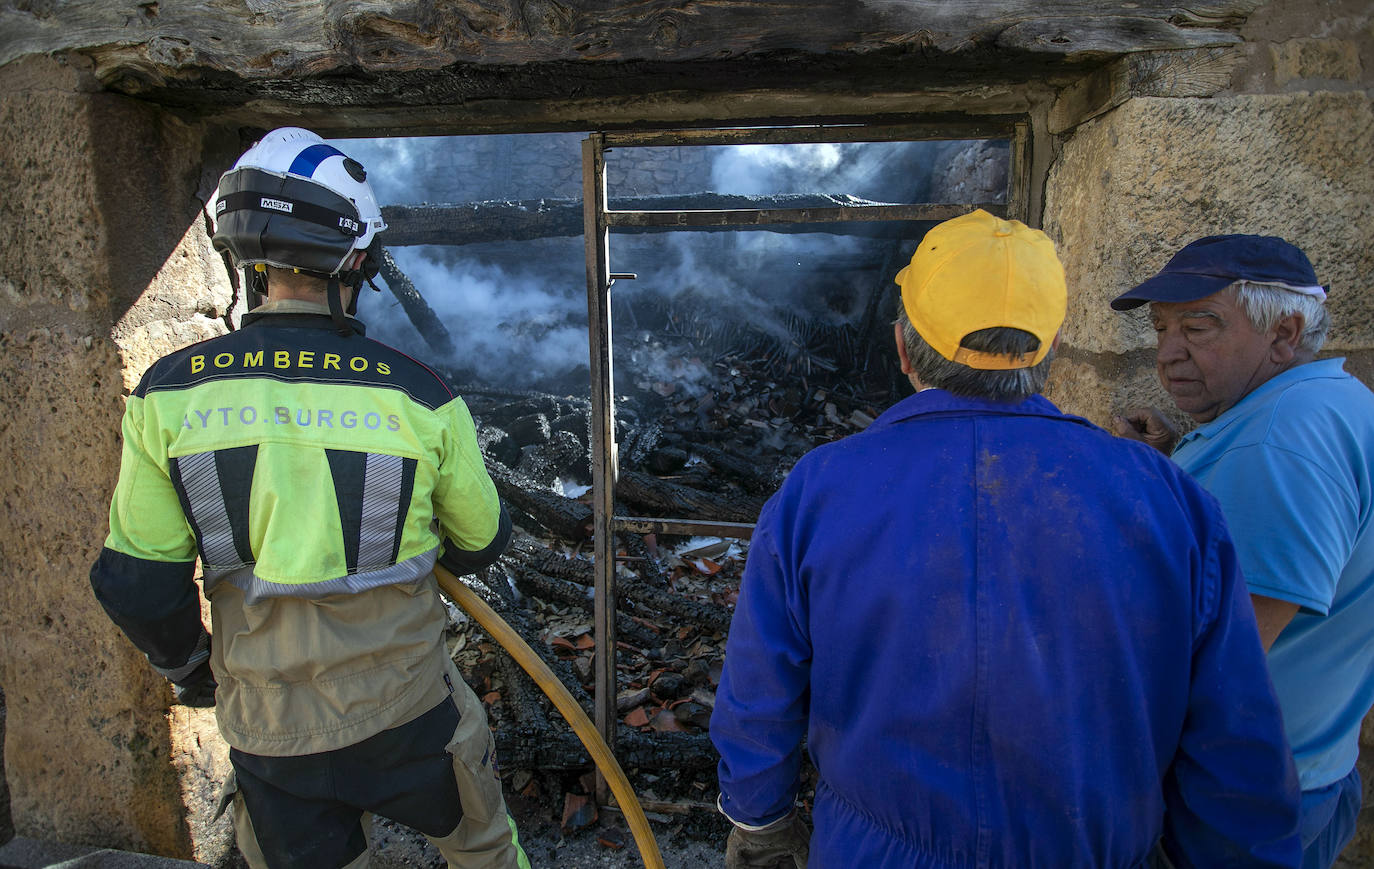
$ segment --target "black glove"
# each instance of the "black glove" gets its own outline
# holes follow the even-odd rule
[[[810,831],[794,809],[789,815],[759,830],[749,830],[736,825],[728,837],[725,860],[726,869],[805,869],[809,854]]]
[[[215,703],[215,694],[217,684],[208,660],[203,662],[188,675],[179,681],[173,683],[174,703],[189,707],[213,707]]]

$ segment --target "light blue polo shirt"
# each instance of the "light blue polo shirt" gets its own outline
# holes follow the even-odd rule
[[[1374,703],[1374,462],[1374,393],[1344,371],[1342,358],[1305,363],[1271,378],[1219,417],[1184,436],[1172,457],[1219,500],[1235,542],[1248,588],[1254,594],[1298,603],[1300,609],[1268,654],[1270,669],[1304,791],[1324,786],[1346,776],[1355,765],[1361,721]]]

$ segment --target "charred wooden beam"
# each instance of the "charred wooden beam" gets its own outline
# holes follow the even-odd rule
[[[242,105],[311,127],[376,106],[353,124],[377,124],[379,133],[445,123],[465,133],[463,110],[491,125],[499,115],[536,126],[519,102],[540,98],[550,101],[549,114],[569,100],[640,95],[662,103],[675,91],[776,88],[838,90],[840,81],[871,102],[878,87],[946,87],[951,78],[989,83],[1130,52],[1240,43],[1239,27],[1262,0],[1141,0],[1104,4],[1098,0],[1061,0],[1051,3],[1004,0],[976,3],[836,3],[825,0],[778,0],[768,3],[708,2],[496,3],[471,0],[442,4],[379,2],[214,3],[200,2],[145,4],[23,2],[0,4],[0,65],[27,56],[73,54],[85,58],[96,81],[125,93],[193,106]],[[600,116],[582,104],[569,111],[565,123],[587,118]],[[643,119],[644,108],[624,110],[627,123]],[[493,112],[495,99],[517,104]]]
[[[587,505],[560,495],[522,476],[503,464],[488,457],[485,464],[501,498],[529,515],[552,533],[569,540],[583,540],[592,534],[592,509]]]
[[[777,232],[802,233],[826,232],[831,234],[864,235],[890,238],[910,235],[907,228],[873,227],[873,224],[914,221],[939,222],[967,213],[974,206],[967,204],[927,204],[851,203],[826,206],[723,208],[688,210],[616,210],[607,212],[607,224],[622,231],[666,231],[686,229],[706,230],[726,228],[741,229],[754,228]],[[1004,215],[1006,206],[993,202],[976,204],[995,214]]]
[[[536,571],[544,575],[572,581],[584,586],[591,585],[591,565],[583,559],[565,557],[554,552],[537,540],[517,529],[503,557]]]
[[[1127,55],[1098,69],[1070,87],[1064,89],[1054,103],[1048,119],[1048,132],[1056,135],[1101,114],[1134,97],[1210,97],[1228,86],[1235,68],[1245,61],[1245,51],[1236,48],[1219,47]]]
[[[622,767],[651,769],[672,768],[687,770],[708,770],[714,768],[719,758],[707,733],[682,733],[674,732],[652,733],[641,732],[622,726],[617,732],[616,755]]]
[[[455,349],[450,334],[411,281],[397,265],[389,250],[384,249],[379,271],[381,276],[401,304],[407,316],[420,334],[434,351],[446,357],[451,357]]]
[[[704,193],[687,195],[634,197],[615,200],[607,220],[622,232],[662,232],[688,228],[708,231],[753,226],[783,233],[818,232],[886,238],[906,238],[912,234],[905,221],[939,221],[967,212],[971,206],[942,204],[906,205],[873,202],[842,194],[793,194],[758,196]],[[384,206],[382,212],[388,226],[384,239],[389,246],[432,244],[453,245],[581,236],[583,229],[583,204],[579,199],[539,199],[531,200],[501,200],[454,204]],[[994,202],[983,206],[993,212],[1004,207]]]
[[[825,142],[872,142],[956,140],[998,138],[1008,136],[1008,123],[1004,120],[989,119],[975,120],[966,119],[957,121],[872,125],[828,125],[818,129],[815,125],[787,127],[737,127],[709,129],[610,131],[604,136],[607,149],[631,147],[669,147],[681,145],[724,145],[757,144],[780,145]]]
[[[513,756],[529,755],[533,748],[548,741],[553,732],[549,720],[549,704],[541,699],[543,695],[528,674],[506,653],[498,653],[496,664],[504,685],[500,698],[501,718],[496,728],[499,756],[503,764],[509,764]]]
[[[531,678],[503,651],[498,651],[496,665],[503,683],[500,702],[503,717],[495,733],[499,757],[506,769],[525,768],[578,770],[592,764],[584,746],[564,723],[551,702],[546,700]],[[707,734],[640,732],[622,724],[617,727],[616,755],[622,767],[654,769],[673,768],[701,770],[713,768],[717,758]],[[574,697],[579,706],[590,713],[593,703],[570,664],[551,654],[546,644],[538,641],[540,632],[526,610],[492,588],[502,579],[496,575],[487,575],[480,586],[469,586],[520,635]],[[537,547],[537,542],[525,535],[517,535],[515,547],[522,545]],[[575,586],[572,593],[579,594],[580,586]]]
[[[750,494],[767,497],[777,490],[781,482],[779,475],[773,470],[764,470],[758,461],[745,458],[706,444],[692,444],[692,450],[709,464],[716,471],[739,481]]]
[[[504,571],[496,566],[491,566],[475,575],[485,589],[498,598],[501,606],[512,607],[516,605],[515,595],[510,583]]]
[[[663,512],[671,516],[700,519],[717,519],[736,522],[755,522],[764,500],[757,497],[706,493],[639,472],[626,470],[621,472],[615,488],[617,497],[637,506]]]
[[[556,431],[546,442],[532,447],[523,454],[516,467],[516,471],[545,486],[550,486],[561,476],[576,465],[587,468],[586,446],[573,434],[566,431]]]
[[[623,576],[618,578],[618,596],[641,608],[715,631],[729,630],[730,610],[720,605],[691,600],[633,577]],[[563,558],[551,552],[526,535],[517,535],[505,556],[525,568],[543,575],[545,580],[555,576],[583,588],[590,588],[594,581],[592,564],[586,560]],[[558,599],[573,603],[588,603],[585,591],[573,591],[560,588],[549,591],[558,594]],[[517,569],[517,583],[523,580]]]
[[[511,420],[503,426],[510,435],[522,446],[546,443],[550,437],[550,425],[548,417],[542,413],[533,413],[526,416]]]
[[[731,613],[727,608],[714,604],[690,600],[665,589],[655,588],[640,580],[621,577],[619,588],[621,596],[636,604],[660,613],[674,616],[714,632],[726,632],[729,628]]]
[[[519,667],[504,649],[496,653],[496,666],[503,683],[499,704],[502,715],[496,733],[497,747],[503,763],[510,767],[578,768],[591,762],[585,750],[572,733],[558,730],[553,723],[558,714],[527,673]],[[477,593],[525,639],[531,648],[570,692],[583,709],[590,709],[591,701],[569,665],[549,654],[547,647],[537,639],[539,633],[523,610],[486,588],[476,588]]]
[[[478,424],[476,430],[478,445],[484,457],[498,462],[507,467],[513,468],[518,464],[522,456],[522,449],[519,443],[503,428],[491,425]]]
[[[462,390],[463,394],[475,397],[479,396],[489,401],[498,401],[502,403],[488,405],[485,409],[487,413],[503,418],[520,416],[529,413],[544,413],[551,417],[568,412],[575,408],[587,408],[587,399],[568,396],[557,396],[535,390],[514,390],[476,383],[467,385]]]
[[[590,708],[591,701],[578,678],[568,663],[551,654],[546,644],[539,641],[541,633],[528,612],[523,606],[512,601],[509,597],[494,593],[487,582],[477,586],[468,585],[479,596],[528,643],[530,647],[562,682],[579,704],[586,708]]]
[[[667,586],[668,580],[667,574],[660,562],[651,552],[644,535],[633,533],[622,533],[617,536],[628,554],[641,559],[642,568],[639,572],[651,588],[663,588]]]

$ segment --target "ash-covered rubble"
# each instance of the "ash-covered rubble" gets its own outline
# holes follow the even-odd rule
[[[619,468],[615,515],[751,523],[797,459],[812,447],[862,430],[893,398],[890,371],[854,372],[854,336],[813,343],[741,334],[712,356],[692,351],[710,345],[689,321],[673,331],[618,334],[616,420]],[[512,543],[496,567],[467,580],[551,667],[591,716],[594,675],[592,521],[589,450],[591,403],[586,397],[458,386],[473,414],[487,467],[517,528]],[[748,543],[736,539],[667,537],[620,532],[617,541],[617,756],[624,768],[683,785],[660,784],[677,801],[713,793],[716,756],[706,735]],[[568,786],[591,759],[552,704],[504,651],[457,611],[450,642],[459,667],[487,705],[496,730],[499,753],[514,790]],[[550,785],[548,775],[564,772],[563,785]]]

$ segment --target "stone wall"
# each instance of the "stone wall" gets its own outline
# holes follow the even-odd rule
[[[118,421],[125,396],[149,361],[178,345],[221,331],[233,295],[219,257],[209,250],[196,191],[202,187],[202,133],[156,108],[89,89],[76,70],[39,58],[0,68],[0,125],[11,133],[0,144],[0,336],[4,414],[0,416],[0,491],[7,519],[0,527],[0,671],[6,698],[6,764],[16,831],[24,836],[185,856],[192,854],[182,781],[171,763],[200,732],[214,729],[208,714],[173,731],[167,716],[167,685],[111,624],[91,594],[87,574],[107,531],[107,509],[119,461]]]

